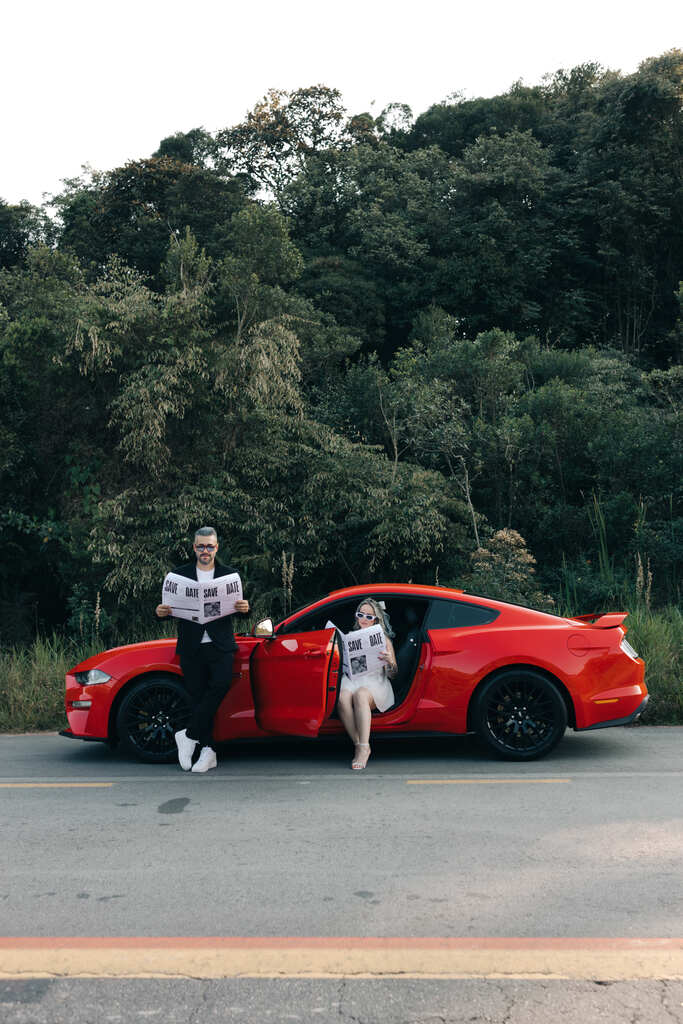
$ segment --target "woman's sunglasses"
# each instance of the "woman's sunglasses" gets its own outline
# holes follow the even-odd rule
[[[368,614],[358,611],[355,614],[357,619],[363,619],[372,620],[377,617],[373,614]]]

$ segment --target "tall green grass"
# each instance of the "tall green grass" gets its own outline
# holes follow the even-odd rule
[[[76,640],[53,635],[34,639],[32,644],[0,651],[0,732],[20,732],[61,729],[66,725],[64,706],[64,676],[70,668],[102,648],[101,642]],[[651,696],[650,704],[642,720],[644,724],[683,724],[683,615],[676,606],[650,612],[642,603],[627,619],[628,640],[646,662],[646,680]]]
[[[645,661],[646,667],[645,679],[650,693],[650,701],[642,720],[643,724],[683,724],[683,615],[678,607],[672,606],[652,612],[642,605],[628,617],[625,624],[628,628],[628,641]]]
[[[89,637],[69,637],[54,633],[48,636],[38,636],[29,644],[10,647],[0,651],[0,732],[24,732],[65,728],[67,724],[64,705],[65,675],[71,668],[105,648],[132,642],[135,637],[109,637],[110,643],[106,644],[96,634]],[[167,634],[169,628],[166,624],[154,623],[151,629],[153,639]]]
[[[63,728],[66,723],[64,708],[64,677],[68,669],[95,651],[79,649],[74,641],[70,641],[56,635],[48,637],[38,637],[28,646],[11,648],[0,652],[0,732],[19,732]]]

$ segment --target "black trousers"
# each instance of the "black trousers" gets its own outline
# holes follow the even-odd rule
[[[198,741],[200,747],[211,746],[213,721],[216,712],[231,684],[235,651],[223,651],[215,648],[213,643],[202,643],[195,654],[181,656],[180,661],[185,686],[191,698],[192,716],[187,729],[187,737]]]

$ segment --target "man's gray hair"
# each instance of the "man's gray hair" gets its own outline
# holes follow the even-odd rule
[[[217,533],[214,527],[204,526],[195,531],[195,539],[198,537],[202,537],[215,536],[218,541]]]

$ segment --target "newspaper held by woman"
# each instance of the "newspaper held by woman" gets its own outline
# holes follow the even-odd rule
[[[336,628],[341,640],[343,656],[343,673],[350,678],[355,679],[363,675],[380,671],[386,666],[386,662],[379,658],[380,653],[386,652],[386,638],[381,625],[377,624],[345,634],[332,622],[328,621],[325,628]]]

